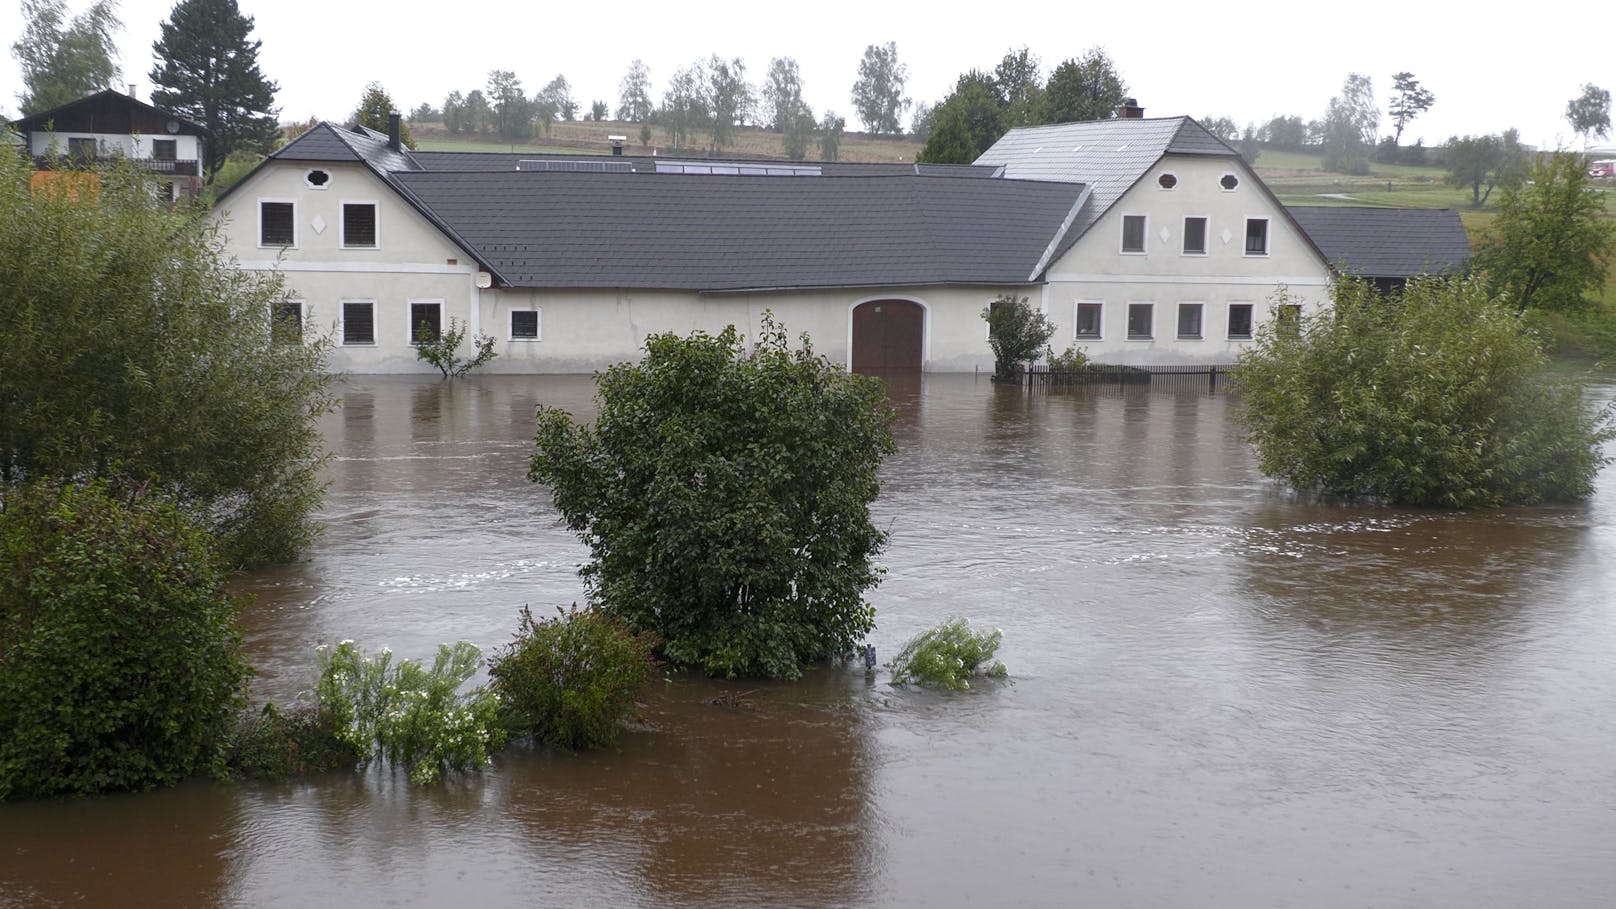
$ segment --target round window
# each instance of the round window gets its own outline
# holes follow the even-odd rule
[[[1171,173],[1164,173],[1159,176],[1158,181],[1159,186],[1164,189],[1172,189],[1176,186],[1178,181],[1175,175]]]
[[[322,188],[326,187],[330,180],[330,176],[328,172],[319,169],[309,170],[306,176],[306,181],[309,186],[317,188]]]
[[[1220,184],[1224,190],[1229,191],[1236,189],[1239,184],[1239,179],[1233,174],[1226,174],[1220,179]]]

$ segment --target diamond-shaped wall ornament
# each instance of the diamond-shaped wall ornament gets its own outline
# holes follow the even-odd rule
[[[1225,245],[1230,244],[1232,237],[1231,232],[1225,227],[1220,234],[1221,241]]]
[[[317,235],[323,234],[327,224],[323,216],[316,214],[311,223],[311,227]]]
[[[1159,237],[1162,243],[1164,244],[1168,243],[1171,238],[1171,235],[1169,231],[1166,227],[1162,227],[1159,233]]]

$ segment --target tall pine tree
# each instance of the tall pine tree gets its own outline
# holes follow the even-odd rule
[[[268,152],[279,130],[273,102],[278,86],[263,76],[257,63],[261,42],[247,39],[253,27],[253,18],[241,14],[235,0],[181,0],[161,27],[161,36],[152,48],[158,61],[151,73],[154,105],[182,115],[207,127],[209,136],[205,167],[210,180],[229,154],[237,150]]]

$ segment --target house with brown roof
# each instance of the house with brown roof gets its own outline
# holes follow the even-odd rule
[[[143,102],[131,95],[108,89],[11,122],[10,126],[21,138],[24,152],[33,162],[37,181],[58,173],[70,173],[118,161],[127,162],[155,176],[169,199],[194,198],[201,189],[206,130],[201,125]]]
[[[1323,306],[1332,272],[1326,257],[1234,152],[1189,118],[1105,121],[1012,131],[974,165],[857,164],[410,151],[391,133],[321,123],[273,154],[217,203],[226,250],[243,268],[280,270],[294,296],[286,311],[310,332],[332,333],[334,369],[356,372],[421,372],[412,344],[419,327],[438,333],[453,321],[496,339],[495,371],[578,373],[636,357],[651,332],[717,331],[732,323],[750,334],[768,309],[792,332],[808,332],[820,352],[857,369],[991,370],[993,362],[980,312],[1001,293],[1028,298],[1057,324],[1056,349],[1080,345],[1098,360],[1142,365],[1231,362],[1270,311],[1277,286],[1289,288],[1288,306]]]

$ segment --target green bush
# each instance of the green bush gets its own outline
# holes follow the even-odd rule
[[[196,773],[221,771],[231,722],[239,708],[247,675],[235,622],[238,604],[227,593],[208,540],[171,505],[150,499],[114,499],[102,484],[23,488],[8,496],[0,513],[0,798],[80,794],[171,785]]]
[[[847,652],[873,627],[873,612],[862,595],[880,576],[873,560],[887,538],[870,519],[869,507],[879,490],[877,467],[895,447],[889,427],[892,411],[879,380],[851,374],[813,353],[804,336],[801,349],[789,350],[784,330],[766,313],[759,337],[749,354],[733,326],[716,336],[660,334],[648,339],[643,361],[615,365],[598,379],[599,418],[593,427],[575,425],[563,411],[541,409],[529,479],[549,484],[557,509],[591,549],[592,560],[583,570],[593,604],[634,630],[658,633],[665,658],[716,674],[797,677],[803,665]]]
[[[1025,296],[1020,298],[1006,294],[997,298],[981,311],[982,318],[988,323],[989,345],[995,356],[995,374],[1002,377],[1012,375],[1021,370],[1025,364],[1035,361],[1044,350],[1049,339],[1056,330],[1045,314],[1030,307]]]
[[[1045,349],[1051,373],[1063,374],[1080,373],[1090,370],[1093,365],[1083,350],[1070,345],[1063,353],[1057,355],[1050,349]]]
[[[242,714],[231,738],[228,766],[233,776],[251,779],[279,779],[352,768],[358,764],[363,755],[344,737],[331,714],[316,707],[300,707],[285,712],[268,703],[260,712]]]
[[[70,192],[31,188],[24,157],[0,153],[0,390],[0,503],[17,486],[46,477],[98,477],[135,489],[149,487],[173,499],[195,523],[215,536],[218,555],[229,565],[290,561],[310,542],[315,529],[308,516],[321,500],[321,441],[316,420],[332,403],[322,357],[329,342],[274,343],[276,307],[286,303],[280,277],[236,269],[222,253],[217,231],[200,212],[157,200],[150,178],[127,167],[104,170],[84,185],[93,202]]]
[[[369,659],[349,640],[334,647],[318,649],[320,673],[315,692],[318,708],[328,714],[340,737],[363,756],[384,758],[395,766],[407,768],[412,781],[418,784],[434,782],[445,772],[483,767],[503,745],[506,738],[498,719],[498,700],[483,686],[461,694],[460,690],[481,665],[480,649],[465,641],[442,645],[430,670],[417,661],[401,660],[394,664],[389,649]]]
[[[1006,667],[998,660],[990,663],[1001,642],[1002,632],[996,629],[990,632],[974,632],[965,618],[954,618],[911,639],[890,663],[893,685],[913,684],[964,691],[970,687],[970,679],[980,674],[1001,679],[1007,675]]]
[[[460,357],[459,350],[466,339],[466,330],[457,319],[451,318],[448,327],[435,336],[429,324],[418,325],[415,334],[417,358],[438,367],[444,379],[461,376],[487,363],[498,356],[494,349],[495,339],[490,336],[479,334],[474,337],[472,344],[472,354],[469,359]]]
[[[532,736],[537,742],[574,750],[614,746],[617,740],[621,721],[635,715],[637,694],[653,676],[655,637],[649,633],[633,634],[618,621],[594,609],[579,610],[575,607],[553,619],[535,622],[529,610],[523,608],[521,627],[514,642],[490,661],[491,689],[497,697],[507,729],[515,736]]]
[[[1303,318],[1300,325],[1264,326],[1233,372],[1242,396],[1240,418],[1264,472],[1298,489],[1369,498],[1395,504],[1472,508],[1578,499],[1590,494],[1595,474],[1605,462],[1599,445],[1613,436],[1607,414],[1587,415],[1577,385],[1549,378],[1540,344],[1511,309],[1491,298],[1480,280],[1422,279],[1395,295],[1383,296],[1362,282],[1338,282],[1332,310]]]

